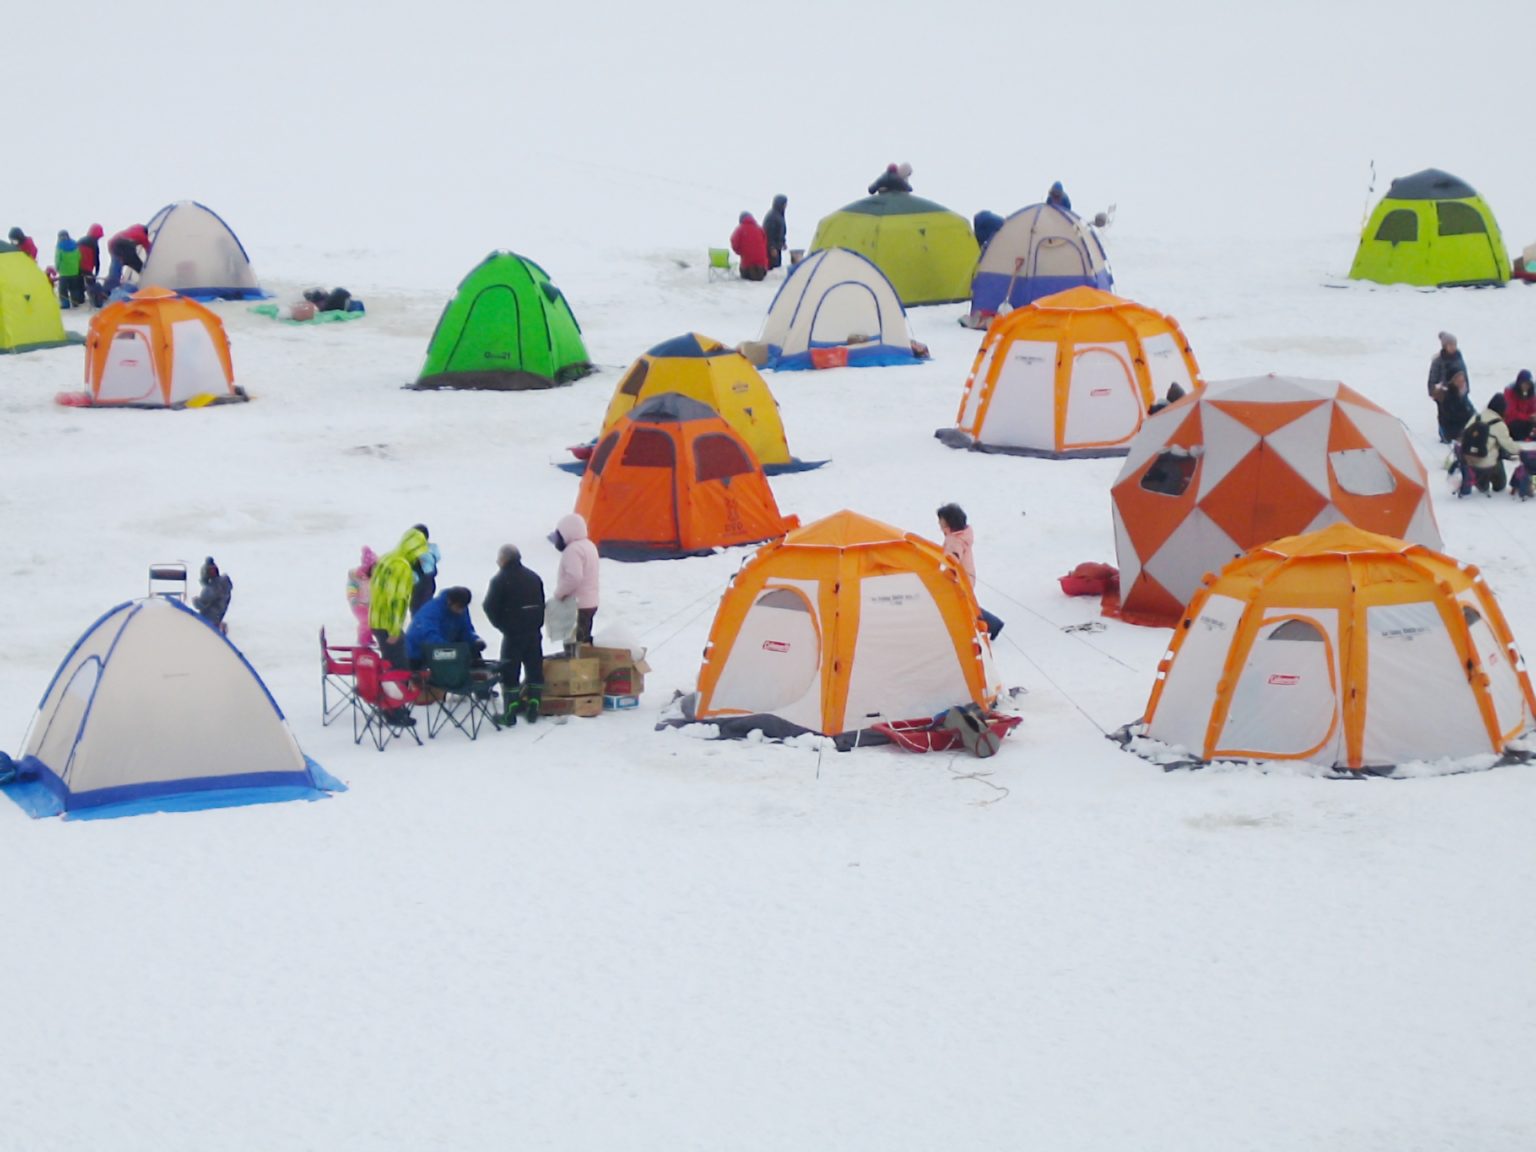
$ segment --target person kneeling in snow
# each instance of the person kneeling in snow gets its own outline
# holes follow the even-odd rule
[[[740,259],[740,275],[743,280],[762,281],[767,275],[769,264],[768,242],[764,231],[750,212],[743,211],[739,217],[739,222],[730,239],[730,246]]]
[[[1504,420],[1505,398],[1501,391],[1490,399],[1487,409],[1473,419],[1462,433],[1458,446],[1462,476],[1458,496],[1469,495],[1474,485],[1481,493],[1502,492],[1507,484],[1504,460],[1518,458],[1519,452]]]
[[[423,667],[427,661],[427,650],[431,645],[469,643],[477,654],[486,646],[476,633],[469,611],[472,594],[468,588],[455,586],[440,592],[415,614],[405,635],[405,643],[410,666],[414,669]]]
[[[221,572],[212,556],[206,558],[200,570],[200,590],[193,603],[194,610],[223,634],[228,632],[223,622],[229,606],[232,594],[232,579]]]

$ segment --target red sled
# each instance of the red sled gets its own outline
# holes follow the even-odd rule
[[[918,753],[952,751],[962,747],[961,733],[957,729],[942,727],[941,722],[929,717],[918,719],[890,721],[874,724],[873,730],[885,736],[904,750]],[[986,715],[987,727],[1000,741],[1022,722],[1022,716],[989,711]]]

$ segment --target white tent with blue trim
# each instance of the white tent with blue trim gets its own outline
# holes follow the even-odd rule
[[[760,340],[768,349],[767,367],[784,370],[815,368],[814,350],[846,348],[845,359],[840,355],[837,362],[852,366],[877,366],[915,363],[918,358],[913,348],[905,310],[898,294],[880,268],[860,254],[844,248],[829,248],[816,251],[793,268],[770,305]]]
[[[343,787],[303,754],[273,696],[244,656],[219,631],[179,601],[159,597],[120,604],[91,625],[65,658],[45,692],[14,767],[15,778],[0,787],[30,815],[119,815],[133,812],[228,806],[318,796]]]
[[[197,201],[181,201],[162,208],[146,225],[151,244],[141,273],[136,277],[138,285],[160,287],[198,299],[262,299],[268,295],[260,285],[247,252],[233,230],[217,213]]]
[[[1025,306],[1040,298],[1077,287],[1089,287],[1107,291],[1113,287],[1113,276],[1098,234],[1073,212],[1042,202],[1022,209],[1008,217],[983,248],[972,283],[972,311],[962,322],[972,327],[985,327],[993,315]]]

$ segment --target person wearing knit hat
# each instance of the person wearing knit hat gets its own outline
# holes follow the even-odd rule
[[[1440,439],[1443,444],[1455,443],[1461,431],[1477,413],[1469,398],[1469,380],[1465,360],[1459,350],[1454,335],[1442,331],[1439,335],[1441,346],[1432,360],[1427,383],[1428,396],[1436,403]]]
[[[369,621],[371,596],[371,577],[378,558],[372,547],[364,545],[361,549],[359,564],[348,571],[346,598],[358,625],[357,642],[359,646],[370,647],[374,641]]]
[[[871,196],[895,192],[911,193],[912,189],[909,180],[912,169],[910,164],[892,162],[885,170],[867,189]]]

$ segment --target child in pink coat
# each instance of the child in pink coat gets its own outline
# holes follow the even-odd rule
[[[347,600],[358,626],[358,646],[372,646],[373,634],[370,626],[371,576],[378,557],[369,546],[362,546],[359,565],[349,571],[346,589]]]

